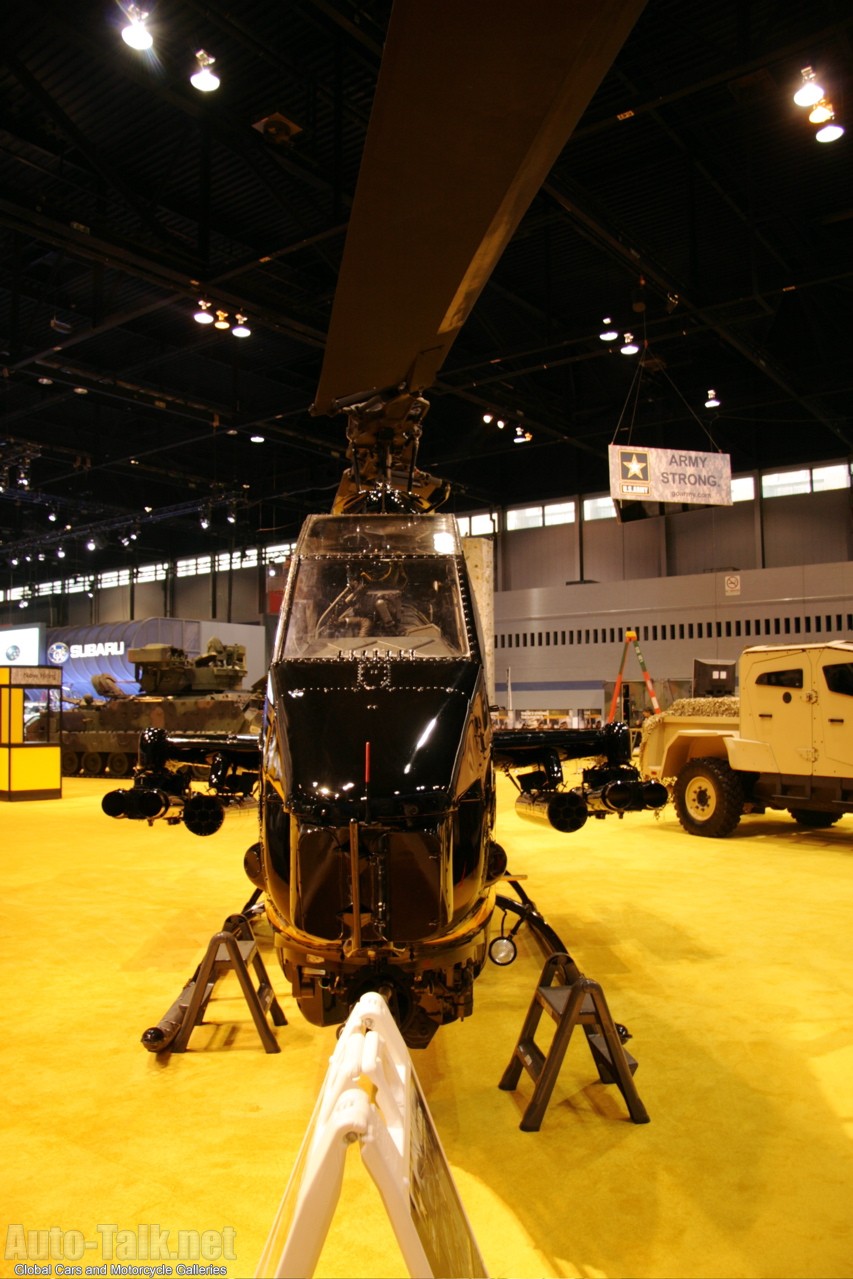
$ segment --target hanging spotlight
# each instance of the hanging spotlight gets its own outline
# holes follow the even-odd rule
[[[494,414],[487,412],[482,414],[482,419],[483,423],[489,425],[494,419]]]
[[[634,340],[633,334],[627,331],[624,335],[624,343],[620,349],[622,354],[628,356],[638,353],[639,347]]]
[[[45,386],[53,385],[53,379],[47,376],[40,376],[38,379],[38,383]]]
[[[235,510],[233,506],[229,506],[227,510],[226,518],[228,523],[232,525],[236,523],[237,518]]]
[[[808,118],[811,123],[816,124],[822,124],[834,117],[834,111],[831,103],[825,98],[821,98],[816,104],[810,112]]]
[[[210,525],[210,517],[208,511],[203,511],[200,515],[200,525],[203,530],[207,530]]]
[[[230,326],[227,312],[223,310],[216,310],[216,319],[214,322],[214,327],[221,330],[228,330]]]
[[[818,83],[814,71],[810,65],[801,70],[802,84],[793,96],[794,102],[800,107],[812,106],[818,102],[824,95],[823,87]]]
[[[821,143],[828,143],[836,140],[842,136],[845,131],[843,127],[835,121],[834,114],[831,114],[828,122],[819,129],[815,135],[816,140]]]
[[[86,548],[90,551],[95,551],[97,548],[97,543],[94,537],[90,537],[86,543]]]
[[[56,551],[57,558],[65,558],[66,553],[63,547],[59,546]]]
[[[149,13],[141,11],[135,4],[130,4],[127,8],[128,25],[121,30],[122,39],[128,46],[138,51],[142,51],[152,48],[153,39],[145,24]]]
[[[210,69],[216,58],[209,55],[203,50],[196,52],[197,70],[190,78],[190,82],[199,92],[214,92],[219,86],[220,80]]]
[[[258,434],[254,434],[250,437],[250,441],[255,444],[263,444],[265,441],[265,436]]]
[[[618,337],[618,331],[613,328],[611,317],[605,317],[603,321],[604,329],[599,333],[600,340],[607,342],[615,341]]]
[[[715,390],[709,389],[707,393],[707,398],[704,406],[709,409],[715,408],[720,406],[720,401],[718,398]]]
[[[204,325],[210,324],[214,322],[214,318],[210,311],[211,303],[203,299],[199,299],[199,308],[194,314],[194,318],[197,323]]]
[[[235,317],[236,322],[231,331],[234,336],[238,338],[244,338],[251,335],[251,330],[247,325],[246,320],[246,316],[236,312]]]
[[[506,424],[505,419],[499,418],[496,423],[498,429],[504,430]]]
[[[517,424],[515,430],[515,434],[513,438],[513,444],[523,444],[529,442],[532,438],[532,434],[524,429],[520,424]]]

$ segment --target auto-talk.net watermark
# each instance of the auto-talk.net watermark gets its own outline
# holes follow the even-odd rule
[[[113,1223],[98,1223],[89,1237],[81,1230],[56,1227],[29,1230],[22,1224],[9,1224],[6,1229],[4,1259],[16,1263],[11,1272],[14,1276],[145,1276],[151,1279],[160,1276],[228,1276],[227,1262],[236,1260],[234,1228],[229,1226],[218,1229],[172,1231],[157,1224],[141,1224],[133,1229],[124,1229]]]

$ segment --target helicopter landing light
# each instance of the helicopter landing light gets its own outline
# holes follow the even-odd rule
[[[507,966],[513,963],[517,957],[517,947],[512,938],[501,936],[491,942],[488,949],[489,958],[498,966]]]

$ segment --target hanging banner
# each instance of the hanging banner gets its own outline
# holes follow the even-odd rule
[[[654,501],[722,505],[731,505],[731,470],[729,454],[609,445],[610,494],[615,501]]]

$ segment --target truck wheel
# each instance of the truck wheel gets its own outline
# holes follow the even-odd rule
[[[100,753],[93,751],[88,751],[83,753],[81,764],[81,768],[84,776],[92,777],[100,774],[103,769],[103,760]]]
[[[79,770],[80,764],[80,757],[76,751],[67,747],[63,747],[61,751],[61,771],[64,776],[75,776]]]
[[[841,813],[828,812],[805,809],[788,809],[790,816],[800,825],[813,829],[825,829],[836,823],[841,818]]]
[[[673,796],[680,823],[688,833],[701,836],[719,838],[729,835],[738,824],[743,808],[744,799],[740,780],[725,761],[715,757],[694,759],[681,770],[674,787]]]

